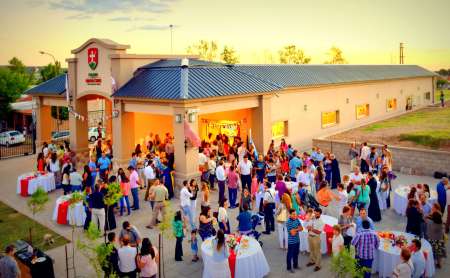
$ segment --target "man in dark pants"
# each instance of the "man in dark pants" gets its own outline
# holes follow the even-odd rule
[[[239,161],[239,163],[237,167],[240,174],[242,186],[242,190],[244,190],[246,188],[250,190],[251,186],[251,171],[253,166],[251,162],[248,160],[248,156],[246,155],[244,155],[242,161]]]
[[[294,269],[299,269],[298,265],[299,245],[300,245],[299,232],[303,230],[300,222],[297,217],[295,209],[290,209],[290,214],[289,218],[286,222],[286,227],[288,235],[287,242],[288,240],[287,261],[287,270],[294,274]],[[291,260],[293,263],[293,270],[291,267]]]
[[[275,203],[274,194],[271,190],[271,183],[267,182],[265,184],[265,193],[263,198],[264,214],[264,218],[266,230],[263,234],[270,234],[271,231],[275,231],[275,224],[274,215]]]

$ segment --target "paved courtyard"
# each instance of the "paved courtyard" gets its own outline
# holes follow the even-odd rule
[[[16,184],[18,175],[29,171],[35,168],[35,157],[29,156],[0,161],[0,200],[22,213],[32,217],[26,205],[26,199],[16,194]],[[302,254],[299,261],[303,269],[293,274],[285,273],[285,252],[279,248],[276,232],[268,236],[262,234],[261,239],[264,244],[263,249],[271,270],[269,277],[296,277],[300,276],[317,277],[326,277],[331,275],[329,264],[329,257],[324,257],[322,270],[316,273],[310,268],[306,268],[307,256]],[[175,241],[171,238],[166,238],[164,242],[164,255],[165,277],[201,277],[203,266],[202,261],[191,263],[190,249],[187,240],[184,241],[184,262],[175,262],[173,257]],[[144,237],[149,237],[153,243],[157,244],[157,230],[150,230],[145,228],[149,221],[151,213],[150,205],[141,202],[141,209],[127,217],[117,216],[117,223],[120,228],[122,221],[127,220],[136,225]],[[55,231],[66,238],[71,239],[72,230],[70,226],[59,225],[51,220],[54,204],[57,197],[63,194],[61,190],[49,194],[50,200],[45,211],[36,216],[37,221]],[[387,229],[404,231],[407,219],[398,215],[391,209],[383,213],[383,221],[375,226],[379,230]],[[54,265],[56,277],[66,277],[65,264],[64,245],[47,252],[55,261]],[[429,183],[434,189],[438,181],[430,177],[416,176],[410,176],[399,174],[394,183],[394,187],[404,184],[419,183]],[[89,265],[86,258],[76,251],[76,277],[95,277],[94,271]],[[444,274],[450,272],[450,259],[443,261],[443,269],[437,271],[435,277],[449,277]],[[232,229],[236,229],[237,225],[236,216],[239,209],[229,210]],[[213,198],[213,211],[217,211],[217,192],[213,192]],[[82,236],[82,228],[76,228],[74,235],[75,239]],[[348,165],[341,165],[341,173],[349,173]],[[179,204],[178,200],[173,200],[173,208],[178,208]],[[141,201],[145,193],[141,192]],[[69,277],[74,277],[73,272]],[[120,229],[116,229],[117,234]]]

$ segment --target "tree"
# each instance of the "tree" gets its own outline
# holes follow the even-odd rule
[[[19,99],[21,95],[28,87],[30,83],[30,77],[22,67],[18,64],[14,64],[7,68],[0,68],[0,119],[5,119],[9,113],[11,109],[10,104],[14,102]],[[20,60],[16,59],[10,60],[15,63]]]
[[[341,49],[337,47],[333,46],[332,46],[327,54],[327,55],[331,58],[323,63],[326,64],[347,64],[347,62],[345,58],[343,57],[343,53]]]
[[[441,70],[437,71],[438,74],[444,77],[447,76],[449,76],[450,74],[450,69],[446,70],[447,69],[439,69]]]
[[[298,48],[294,45],[288,45],[279,51],[279,55],[280,63],[285,64],[307,64],[311,61],[311,57],[306,57],[303,50],[299,48]]]
[[[239,63],[239,58],[238,58],[235,50],[234,49],[234,48],[228,46],[224,46],[224,48],[221,54],[221,57],[222,61],[228,64],[234,64]]]
[[[331,261],[331,269],[334,274],[334,277],[343,278],[352,278],[354,277],[359,278],[363,278],[366,271],[370,270],[364,267],[360,267],[356,258],[355,257],[355,252],[352,246],[349,251],[346,247],[338,255],[333,255]]]
[[[191,45],[187,48],[187,52],[190,54],[195,54],[200,56],[200,58],[209,61],[213,61],[217,59],[218,53],[218,46],[216,42],[212,41],[201,40],[196,44]]]
[[[62,68],[61,70],[61,65],[59,61],[56,61],[55,64],[53,64],[51,63],[46,66],[40,70],[41,80],[41,82],[44,82],[62,74],[63,72]]]
[[[36,214],[44,210],[46,204],[49,200],[48,194],[42,188],[38,187],[37,189],[31,196],[27,202],[27,205],[31,211],[34,219]],[[30,244],[32,244],[32,227],[30,227]],[[37,221],[33,221],[33,226],[35,226]]]

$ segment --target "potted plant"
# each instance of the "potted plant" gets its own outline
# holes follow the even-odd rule
[[[364,267],[360,267],[355,256],[355,252],[353,247],[349,249],[345,248],[338,255],[334,255],[331,260],[331,269],[334,274],[335,272],[335,277],[340,278],[364,278],[364,272],[369,269]]]

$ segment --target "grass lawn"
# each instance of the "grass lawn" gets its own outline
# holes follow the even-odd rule
[[[29,228],[33,227],[32,233],[33,241],[33,245],[45,251],[63,245],[68,242],[67,240],[56,233],[28,217],[20,213],[0,201],[0,250],[4,250],[7,245],[21,239],[27,241],[29,240]],[[46,234],[51,234],[55,242],[50,245],[44,244],[43,237]]]
[[[352,142],[356,141],[361,142],[367,141],[373,143],[410,147],[422,147],[450,151],[450,106],[448,100],[445,108],[437,107],[428,107],[403,115],[382,121],[334,135],[330,138]],[[446,97],[450,99],[450,91],[446,90]]]

